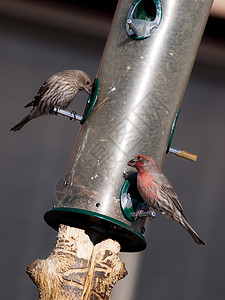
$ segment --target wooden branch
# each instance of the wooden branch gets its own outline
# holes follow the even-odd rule
[[[46,260],[37,259],[27,267],[27,273],[39,289],[39,300],[58,300],[73,299],[86,300],[90,299],[95,300],[110,299],[111,291],[115,283],[127,275],[125,264],[120,260],[119,256],[120,246],[118,242],[108,239],[94,246],[84,231],[79,229],[70,227],[65,225],[60,225],[54,250]]]

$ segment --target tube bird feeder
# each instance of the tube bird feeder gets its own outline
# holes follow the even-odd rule
[[[83,120],[81,129],[72,154],[58,200],[54,208],[45,214],[45,221],[56,230],[60,224],[83,228],[89,235],[94,243],[109,237],[116,240],[121,244],[121,251],[141,251],[147,246],[143,234],[146,218],[132,219],[132,213],[138,207],[146,205],[137,193],[135,172],[129,176],[124,173],[128,160],[139,154],[151,155],[161,167],[167,150],[173,121],[180,106],[213,0],[198,1],[176,0],[171,1],[161,0],[138,0],[134,1],[126,0],[120,0],[116,11],[98,72],[94,91],[97,100]]]

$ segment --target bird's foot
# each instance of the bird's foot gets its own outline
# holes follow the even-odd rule
[[[76,117],[77,113],[75,111],[71,111],[71,115],[72,113],[73,117],[74,118],[70,117],[70,120],[74,119],[76,122]]]
[[[149,217],[150,220],[154,219],[156,215],[156,212],[152,209],[148,209],[150,210],[137,210],[134,215],[134,220],[137,220],[138,217]]]
[[[53,111],[54,111],[56,117],[58,114],[59,108],[58,107],[54,107]]]
[[[156,216],[156,212],[152,209],[153,210],[149,210],[146,212],[148,217],[149,217],[149,220],[152,221]]]

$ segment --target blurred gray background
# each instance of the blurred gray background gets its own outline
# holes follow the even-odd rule
[[[47,258],[53,248],[57,233],[44,222],[43,216],[55,203],[58,183],[65,172],[79,129],[79,124],[61,116],[43,117],[32,121],[19,132],[9,132],[10,128],[25,115],[26,111],[23,107],[31,100],[45,79],[52,74],[60,70],[74,68],[83,69],[94,79],[98,68],[116,4],[116,0],[95,3],[87,1],[24,1],[0,0],[0,106],[1,138],[0,157],[1,161],[0,176],[1,199],[0,204],[0,234],[1,238],[0,259],[0,298],[6,300],[25,300],[38,299],[37,289],[25,272],[27,265],[39,258]],[[197,154],[199,159],[194,163],[175,157],[171,154],[167,154],[163,169],[179,196],[186,215],[192,225],[208,245],[204,247],[198,247],[181,227],[165,218],[160,216],[150,223],[145,234],[148,244],[147,249],[140,253],[121,254],[122,258],[126,263],[129,275],[115,285],[112,299],[136,300],[141,299],[167,300],[174,299],[192,300],[225,299],[224,283],[225,279],[225,175],[225,42],[223,10],[215,5],[208,23],[182,105],[173,140],[173,146]],[[85,93],[79,93],[74,107],[78,113],[82,114],[87,97]]]

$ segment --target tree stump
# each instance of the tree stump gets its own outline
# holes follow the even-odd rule
[[[39,292],[39,300],[59,300],[70,299],[89,300],[87,299],[95,300],[110,299],[111,291],[115,283],[127,275],[127,271],[124,264],[120,259],[119,255],[120,247],[119,243],[110,239],[105,240],[94,246],[83,230],[64,225],[60,225],[54,249],[48,258],[44,260],[40,259],[36,260],[27,267],[27,273],[36,285]]]

